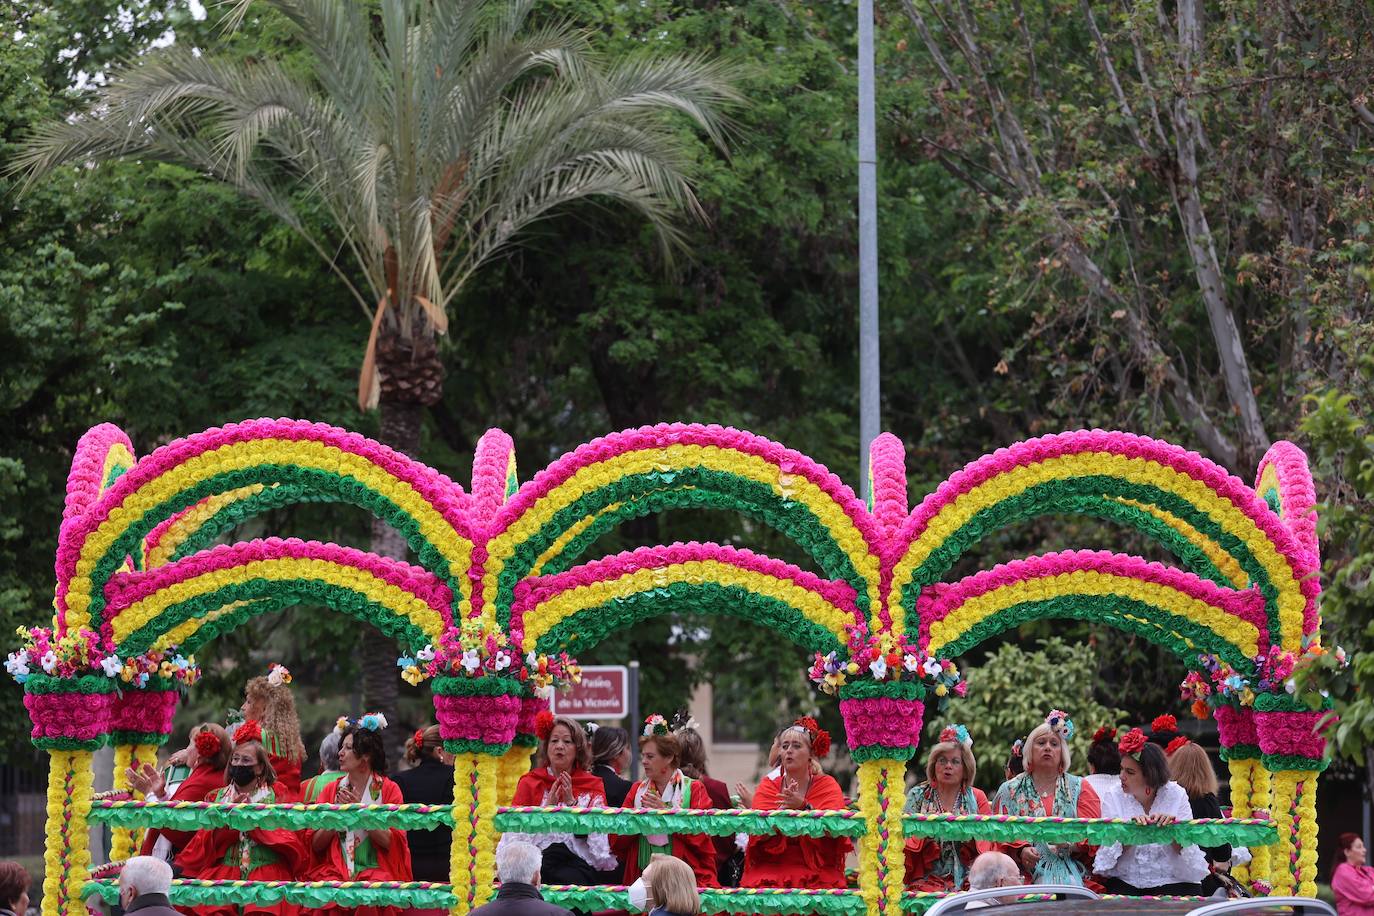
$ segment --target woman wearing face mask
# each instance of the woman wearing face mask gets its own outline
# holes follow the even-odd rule
[[[190,745],[181,754],[190,768],[189,773],[174,786],[169,785],[165,773],[160,773],[147,763],[138,769],[130,768],[125,772],[130,785],[135,790],[143,793],[148,801],[203,801],[209,794],[226,785],[226,770],[229,765],[232,746],[225,730],[217,724],[203,723],[192,728]],[[178,831],[154,827],[146,832],[139,854],[158,858],[170,863],[195,835],[194,831]]]
[[[1024,772],[1003,783],[992,802],[993,813],[1036,817],[1045,816],[1095,818],[1100,817],[1101,805],[1098,795],[1084,779],[1067,773],[1071,757],[1069,744],[1074,732],[1073,722],[1064,711],[1054,710],[1027,736],[1022,753]],[[1000,845],[1000,849],[1012,858],[1033,883],[1048,883],[1084,885],[1093,849],[1086,840],[1079,843],[1014,842]]]
[[[244,831],[223,827],[200,830],[176,859],[176,863],[187,877],[208,880],[295,880],[305,867],[309,857],[296,833],[286,830],[255,829]],[[276,778],[255,724],[246,723],[238,729],[237,738],[224,775],[227,785],[207,795],[204,800],[221,804],[272,804],[278,801],[273,788]],[[300,909],[289,902],[264,905],[208,905],[191,908],[197,916],[237,916],[241,914],[276,914],[280,916],[294,916]]]
[[[241,709],[244,720],[258,722],[262,742],[267,751],[274,770],[278,774],[277,795],[281,802],[295,802],[301,800],[301,766],[307,753],[300,735],[299,721],[290,688],[291,675],[284,666],[273,664],[268,675],[251,678],[245,686],[245,699]]]
[[[1374,869],[1366,865],[1366,847],[1361,837],[1353,833],[1342,833],[1339,837],[1331,875],[1331,887],[1334,895],[1339,916],[1374,916]]]
[[[750,837],[747,847],[741,887],[842,888],[846,886],[844,860],[852,845],[847,837],[791,837],[776,834]],[[825,756],[830,747],[830,736],[811,717],[803,717],[780,733],[780,770],[777,776],[763,779],[755,793],[751,807],[762,810],[832,810],[846,807],[847,802],[837,782],[827,774],[813,772],[812,762]]]
[[[930,752],[926,766],[927,780],[909,791],[905,807],[905,814],[949,813],[962,815],[991,814],[991,807],[985,794],[971,785],[977,768],[971,749],[971,739],[965,726],[958,725],[945,728]],[[970,867],[979,854],[992,849],[992,843],[973,841],[945,841],[922,837],[910,837],[905,842],[906,882],[908,891],[947,892],[966,889]]]
[[[413,872],[406,832],[398,828],[356,828],[344,831],[320,829],[312,830],[309,842],[315,863],[308,880],[339,881],[412,881]],[[405,799],[396,783],[386,777],[386,757],[381,731],[387,724],[383,714],[371,713],[361,717],[347,728],[340,744],[339,759],[344,776],[320,790],[319,804],[401,804]],[[333,907],[320,911],[329,914],[355,913],[364,916],[401,913],[405,908],[363,906],[356,909]]]
[[[1197,895],[1201,893],[1201,882],[1209,873],[1207,862],[1200,848],[1193,844],[1183,846],[1176,842],[1123,846],[1120,842],[1102,846],[1096,854],[1095,869],[1109,893],[1132,895]],[[1119,742],[1121,768],[1119,785],[1108,790],[1102,800],[1102,817],[1129,818],[1140,824],[1167,824],[1192,818],[1187,791],[1169,779],[1168,764],[1163,750],[1148,741],[1141,729],[1132,729]]]
[[[536,720],[536,733],[540,740],[537,765],[520,778],[511,804],[515,806],[553,806],[557,805],[602,806],[606,805],[603,781],[589,771],[591,761],[589,742],[584,731],[576,721],[543,711]],[[611,851],[607,834],[586,834],[552,833],[530,834],[505,833],[500,841],[517,840],[542,848],[541,878],[547,884],[593,885],[602,883],[602,873],[619,868],[618,861]]]
[[[701,912],[701,902],[692,868],[677,857],[655,854],[647,865],[644,874],[628,887],[629,904],[633,911],[648,913],[652,916],[698,916]]]
[[[686,776],[680,768],[681,750],[679,739],[673,734],[663,715],[653,715],[648,718],[639,741],[641,762],[645,778],[630,787],[625,801],[629,807],[655,809],[682,808],[710,809],[713,805],[705,785],[699,780]],[[696,886],[718,887],[715,849],[708,836],[701,834],[611,836],[611,849],[625,864],[623,883],[632,883],[656,855],[666,855],[683,860],[695,875]]]

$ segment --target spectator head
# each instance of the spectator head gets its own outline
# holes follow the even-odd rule
[[[679,765],[687,776],[694,779],[701,779],[708,776],[706,756],[704,743],[697,729],[690,727],[684,727],[675,732],[680,746]]]
[[[678,738],[671,733],[643,736],[639,738],[641,761],[646,778],[656,781],[669,778],[680,765],[680,744]]]
[[[969,890],[980,890],[999,887],[1010,887],[1022,884],[1020,872],[1014,861],[1007,854],[991,851],[980,854],[971,865],[969,873]]]
[[[342,741],[344,729],[336,726],[321,742],[319,748],[319,756],[322,769],[326,771],[340,771],[339,752]]]
[[[1367,852],[1362,838],[1358,834],[1346,832],[1339,835],[1338,844],[1333,861],[1332,872],[1342,864],[1348,864],[1357,868],[1365,864]]]
[[[26,912],[29,902],[28,893],[31,883],[30,877],[21,864],[11,861],[0,862],[0,906],[5,907],[22,916]]]
[[[1094,734],[1087,753],[1087,760],[1090,772],[1094,774],[1117,775],[1120,771],[1120,753],[1117,747],[1117,728],[1102,727]]]
[[[135,856],[126,861],[120,873],[120,904],[127,910],[136,898],[149,894],[168,894],[173,875],[171,867],[160,859],[150,856]]]
[[[655,853],[645,870],[644,879],[651,891],[653,903],[674,916],[696,916],[701,913],[701,901],[696,885],[696,877],[690,865],[675,857]]]
[[[353,772],[361,763],[369,768],[372,773],[385,775],[387,766],[385,747],[380,729],[365,728],[359,725],[350,725],[345,733],[340,746],[340,767],[347,772]]]
[[[943,782],[952,782],[957,771],[957,780],[960,790],[972,784],[976,770],[976,762],[971,750],[971,741],[963,741],[953,728],[947,728],[940,734],[938,743],[932,746],[927,759],[926,770],[927,780],[930,785],[934,786]]]
[[[421,760],[427,758],[440,759],[440,754],[443,748],[443,744],[438,725],[432,725],[426,728],[417,730],[412,737],[407,739],[404,752],[405,759],[410,766],[418,765]]]
[[[542,854],[539,848],[530,843],[514,840],[506,840],[498,845],[495,856],[498,878],[504,884],[517,883],[535,885],[540,884],[540,873]]]
[[[204,764],[216,770],[223,770],[228,764],[228,760],[232,750],[232,742],[224,728],[216,723],[202,723],[193,727],[190,734],[190,753],[187,760],[192,767]]]
[[[628,765],[630,752],[629,735],[625,729],[606,725],[596,730],[592,737],[590,750],[594,766],[605,765],[620,774]]]
[[[1186,790],[1190,798],[1199,798],[1209,794],[1215,795],[1218,790],[1218,781],[1210,759],[1205,750],[1195,743],[1189,742],[1177,748],[1172,755],[1167,757],[1168,767],[1173,780]]]

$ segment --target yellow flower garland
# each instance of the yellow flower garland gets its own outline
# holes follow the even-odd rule
[[[453,916],[464,916],[471,908],[488,902],[496,876],[495,859],[497,836],[493,828],[496,806],[496,780],[501,758],[482,754],[462,754],[455,758],[454,827],[450,866],[450,879],[457,902],[452,911]],[[472,894],[471,906],[467,899]]]
[[[1299,853],[1297,878],[1298,884],[1297,892],[1299,896],[1315,898],[1318,894],[1315,881],[1317,872],[1317,837],[1318,829],[1316,807],[1316,799],[1318,783],[1316,771],[1308,771],[1305,775],[1301,797],[1298,803],[1295,815],[1299,820],[1299,834],[1301,849]]]
[[[529,770],[532,747],[519,745],[513,745],[500,759],[497,778],[497,804],[510,804],[514,797],[515,791],[520,778]]]
[[[902,762],[889,759],[876,759],[863,762],[859,768],[859,809],[867,823],[867,829],[859,844],[860,893],[865,902],[868,916],[901,916],[901,897],[904,887],[904,840],[902,829],[905,766]],[[880,849],[886,874],[880,876],[879,863]]]
[[[1252,759],[1232,759],[1228,761],[1229,775],[1229,786],[1233,817],[1250,817],[1253,809],[1251,802],[1251,779],[1253,768],[1258,762]],[[1251,864],[1233,866],[1232,871],[1233,876],[1244,885],[1260,875],[1253,858]],[[1252,858],[1257,853],[1258,847],[1251,850]]]
[[[82,892],[92,862],[88,842],[88,816],[92,805],[93,763],[90,751],[50,751],[50,765],[47,798],[47,815],[45,836],[43,916],[62,916],[83,910]]]
[[[1274,895],[1290,896],[1295,893],[1298,881],[1290,866],[1294,851],[1293,835],[1292,831],[1294,818],[1297,813],[1295,801],[1297,783],[1309,775],[1305,771],[1284,770],[1273,773],[1273,806],[1272,813],[1278,832],[1278,842],[1273,847],[1271,877],[1271,883]]]
[[[1248,816],[1266,815],[1273,809],[1271,772],[1258,760],[1251,760],[1250,773],[1251,777],[1248,796]],[[1249,868],[1251,879],[1273,883],[1276,864],[1273,855],[1274,845],[1251,848],[1252,862]]]

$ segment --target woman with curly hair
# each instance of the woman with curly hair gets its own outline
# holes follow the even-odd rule
[[[750,837],[746,851],[741,887],[845,888],[844,861],[852,846],[848,837],[791,837],[774,834]],[[755,793],[751,807],[762,810],[832,810],[847,807],[844,794],[832,776],[812,771],[812,763],[825,756],[830,746],[830,736],[812,717],[803,717],[781,731],[779,739],[781,769],[777,776],[763,779]]]
[[[298,802],[301,798],[301,766],[307,753],[301,737],[299,720],[289,685],[292,677],[284,666],[273,664],[268,675],[251,678],[245,686],[245,699],[241,709],[245,723],[251,721],[259,724],[263,742],[277,777],[276,794],[279,802]]]
[[[992,813],[988,799],[982,790],[972,786],[977,764],[971,750],[972,742],[966,727],[959,725],[945,728],[929,753],[926,768],[927,780],[908,791],[905,807],[905,814],[932,814],[987,815]],[[909,837],[905,842],[906,884],[909,891],[948,892],[966,889],[969,869],[979,854],[993,849],[989,842],[937,840],[925,837]]]
[[[1043,816],[1093,818],[1100,817],[1101,806],[1099,796],[1085,779],[1068,773],[1071,757],[1069,742],[1074,734],[1074,724],[1067,714],[1054,709],[1027,737],[1023,749],[1024,772],[1002,784],[993,802],[993,813],[1037,817]],[[1010,856],[1035,883],[1084,885],[1092,855],[1092,848],[1086,840],[1078,843],[1013,842],[1002,845],[1001,850]]]

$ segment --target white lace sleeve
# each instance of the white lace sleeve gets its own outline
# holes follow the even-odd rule
[[[1199,883],[1210,871],[1205,855],[1196,844],[1182,846],[1176,866],[1179,882]],[[1192,820],[1192,808],[1186,790],[1174,782],[1169,782],[1161,791],[1161,801],[1166,803],[1169,807],[1168,813],[1172,814],[1179,820]]]
[[[1099,847],[1094,860],[1094,872],[1105,874],[1117,864],[1123,850],[1122,844],[1118,842]]]

